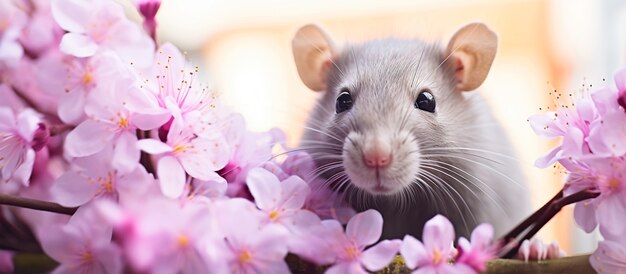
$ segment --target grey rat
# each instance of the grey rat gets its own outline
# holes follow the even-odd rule
[[[493,224],[497,234],[504,232],[522,219],[528,208],[528,198],[523,176],[510,144],[487,104],[478,92],[470,92],[482,84],[488,73],[497,50],[497,35],[482,23],[474,23],[461,28],[451,39],[447,48],[417,40],[381,39],[339,48],[325,31],[316,25],[307,25],[299,29],[292,42],[295,63],[302,81],[312,90],[323,92],[310,116],[301,141],[301,147],[310,153],[318,165],[318,174],[358,211],[373,208],[380,211],[384,219],[383,238],[402,238],[406,233],[421,238],[424,223],[436,214],[442,214],[452,222],[458,235],[467,236],[476,225],[483,222]]]

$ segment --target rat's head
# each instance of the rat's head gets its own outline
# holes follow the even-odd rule
[[[375,195],[389,195],[398,193],[417,181],[420,171],[420,165],[425,161],[422,156],[430,147],[436,147],[449,142],[455,116],[465,115],[462,109],[470,109],[463,93],[477,88],[485,79],[495,56],[497,45],[497,36],[483,24],[475,23],[461,28],[451,39],[446,49],[416,40],[385,39],[339,48],[335,44],[326,32],[316,25],[307,25],[298,30],[293,40],[293,52],[298,72],[302,80],[310,89],[324,93],[310,120],[303,144],[315,154],[315,150],[325,149],[317,159],[322,169],[330,169],[340,163],[348,178],[337,176],[330,179],[345,183],[347,178],[353,186]]]

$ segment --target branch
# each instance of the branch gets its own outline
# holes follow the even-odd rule
[[[10,195],[0,194],[0,205],[6,205],[19,207],[51,212],[57,213],[61,214],[72,215],[76,212],[77,208],[64,207],[56,203],[14,196]]]
[[[140,164],[144,166],[147,172],[156,176],[156,175],[151,155],[147,154],[146,152],[142,150],[140,156]],[[150,138],[150,132],[148,131],[143,131],[137,128],[136,133],[137,137],[140,141],[142,139],[146,139]]]
[[[585,189],[573,194],[563,197],[563,192],[562,190],[543,206],[528,218],[499,240],[500,248],[499,254],[505,254],[500,258],[511,258],[517,253],[520,246],[523,241],[531,238],[550,220],[565,206],[574,203],[598,197],[601,193],[590,189]],[[526,230],[529,230],[521,239],[517,240],[519,235]]]
[[[34,101],[25,94],[19,89],[13,85],[9,85],[9,86],[13,91],[15,95],[19,98],[29,107],[41,113],[46,114],[46,115],[55,117],[57,113],[52,113],[47,111],[43,109]]]

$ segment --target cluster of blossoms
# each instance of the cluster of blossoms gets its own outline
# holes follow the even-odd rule
[[[626,213],[626,67],[617,72],[614,78],[617,87],[604,87],[592,90],[571,104],[559,104],[555,112],[532,116],[529,120],[534,131],[541,136],[551,138],[562,137],[562,143],[537,161],[536,166],[546,167],[558,162],[568,171],[567,181],[563,189],[564,196],[585,192],[594,193],[598,197],[579,202],[575,205],[574,216],[576,223],[585,231],[589,233],[597,227],[604,238],[591,258],[591,264],[599,273],[617,273],[626,269],[626,222],[622,221]],[[557,100],[562,96],[556,93]]]
[[[302,152],[289,153],[280,162],[272,154],[273,150],[286,150],[283,133],[276,129],[261,133],[248,132],[242,116],[222,105],[215,92],[197,82],[198,68],[191,65],[174,45],[155,43],[155,16],[161,2],[153,0],[136,1],[137,8],[144,17],[144,29],[125,18],[123,7],[111,0],[0,1],[0,178],[0,193],[54,202],[77,210],[72,216],[22,209],[2,212],[17,216],[31,227],[44,252],[59,263],[56,273],[120,273],[124,272],[173,273],[289,273],[285,258],[289,252],[318,265],[329,265],[327,273],[361,273],[383,269],[399,253],[405,258],[407,265],[418,273],[474,273],[485,271],[485,262],[494,256],[492,227],[483,224],[475,230],[470,241],[462,238],[458,243],[458,250],[453,248],[454,230],[446,218],[438,215],[425,225],[423,243],[408,235],[404,240],[379,240],[382,232],[383,217],[373,209],[357,214],[352,209],[333,198],[336,194],[315,176],[316,167],[310,156]],[[11,271],[10,252],[0,251],[0,272]]]

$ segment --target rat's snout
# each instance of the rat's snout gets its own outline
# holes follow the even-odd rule
[[[382,168],[387,167],[391,163],[393,156],[391,152],[391,147],[388,140],[387,142],[383,141],[379,138],[372,138],[366,142],[363,148],[362,152],[362,156],[364,165],[370,168]]]
[[[383,168],[389,165],[392,159],[391,151],[376,146],[371,149],[363,151],[363,161],[365,165],[371,168]]]

